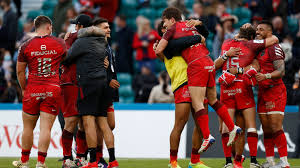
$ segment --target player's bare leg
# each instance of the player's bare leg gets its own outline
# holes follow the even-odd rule
[[[25,168],[29,167],[29,158],[31,150],[33,143],[33,131],[36,125],[36,123],[39,117],[39,115],[30,115],[24,112],[22,112],[23,127],[22,138],[22,145],[21,143],[22,148],[21,157],[20,161],[14,161],[12,164],[16,167]]]
[[[195,110],[195,116],[198,124],[201,130],[204,140],[199,151],[199,153],[206,151],[215,141],[214,137],[210,135],[209,124],[208,112],[204,107],[204,100],[206,93],[206,87],[203,87],[189,86],[189,91],[191,96],[193,109]]]
[[[63,165],[69,166],[72,164],[73,166],[73,162],[70,161],[73,160],[72,153],[72,147],[74,131],[78,123],[79,119],[79,117],[75,116],[71,116],[69,117],[64,117],[65,122],[64,129],[62,135],[63,154],[64,156],[64,163]]]
[[[270,167],[275,165],[274,155],[275,142],[274,144],[272,130],[270,126],[270,121],[269,123],[268,115],[266,114],[259,114],[260,122],[261,120],[262,127],[264,134],[264,142],[266,157],[266,162],[261,165],[264,167]]]
[[[272,131],[274,144],[277,146],[279,155],[280,157],[280,162],[274,166],[276,168],[276,166],[287,167],[289,168],[289,164],[287,158],[288,153],[287,152],[287,142],[286,137],[283,130],[283,123],[284,115],[282,114],[267,114],[270,123],[270,127]]]
[[[232,145],[235,140],[235,137],[239,134],[240,134],[242,130],[237,126],[234,125],[233,121],[228,113],[227,107],[218,100],[217,97],[216,86],[212,87],[207,87],[207,96],[209,103],[214,110],[215,110],[218,115],[223,121],[229,130],[229,139],[227,145],[228,146]]]
[[[103,134],[103,138],[107,147],[109,155],[109,167],[116,168],[118,167],[118,163],[115,158],[114,138],[114,136],[111,129],[108,124],[107,117],[96,117],[97,125],[100,129]]]
[[[111,129],[113,131],[115,127],[115,115],[114,111],[110,111],[112,112],[108,112],[107,115],[107,119],[109,126]],[[114,106],[112,104],[109,108],[113,110]]]
[[[256,158],[257,152],[257,150],[258,136],[256,128],[256,112],[255,107],[251,107],[253,108],[249,108],[242,110],[243,115],[245,122],[245,123],[247,130],[247,140],[250,152],[251,161],[250,162],[250,168],[254,168],[261,167],[258,163]]]
[[[225,159],[226,157],[226,163],[224,167],[227,168],[232,168],[233,166],[231,156],[232,146],[227,146],[229,139],[229,131],[227,127],[220,117],[219,116],[219,121],[221,121],[221,126],[222,142],[223,148]],[[228,112],[232,120],[234,120],[235,112],[237,110],[233,109],[228,109]]]
[[[234,167],[238,167],[236,168],[242,167],[242,163],[244,162],[245,157],[243,155],[244,148],[245,142],[245,131],[243,131],[237,139],[232,149],[232,152],[235,159],[234,162]],[[245,122],[243,114],[239,111],[237,111],[235,115],[236,121],[236,125],[240,127],[243,130],[245,130]]]
[[[191,107],[190,103],[177,103],[179,104],[175,104],[175,122],[172,131],[170,135],[170,162],[169,167],[173,168],[174,167],[178,167],[177,162],[177,156],[180,140],[181,134],[184,128],[184,127],[188,120],[190,112]]]
[[[96,165],[96,150],[97,144],[96,127],[96,121],[94,116],[88,115],[86,115],[82,117],[84,127],[86,136],[86,140],[88,148],[88,151],[90,155],[90,160],[89,162],[94,165],[95,163]]]
[[[40,112],[40,132],[38,146],[38,161],[36,167],[39,168],[44,168],[45,166],[44,164],[46,156],[47,156],[47,151],[50,143],[51,137],[51,130],[54,122],[56,118],[56,115],[51,114],[44,112]]]

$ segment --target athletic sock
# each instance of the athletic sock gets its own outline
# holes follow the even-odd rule
[[[208,139],[210,134],[209,125],[209,119],[207,110],[203,109],[200,110],[195,113],[195,115],[196,119],[202,133],[204,139]]]
[[[76,137],[77,151],[77,156],[75,157],[79,158],[84,157],[86,158],[87,154],[87,151],[88,147],[87,146],[85,132],[81,131],[80,131],[78,129]]]
[[[31,149],[28,150],[22,149],[21,155],[21,159],[22,163],[24,163],[28,161],[29,159],[30,154],[31,150]]]
[[[226,157],[226,165],[230,163],[232,163],[232,158],[230,157]]]
[[[279,156],[282,157],[286,157],[287,155],[287,143],[285,135],[283,130],[282,130],[275,132],[273,135],[274,142],[276,145],[278,149]]]
[[[88,151],[90,155],[90,161],[89,162],[91,163],[96,162],[96,148],[88,148]]]
[[[99,161],[100,161],[100,160],[103,156],[103,145],[99,145],[101,146],[97,146],[96,151],[96,160]]]
[[[217,101],[217,102],[211,106],[216,112],[218,115],[223,121],[228,128],[230,132],[231,131],[234,129],[234,125],[233,121],[230,116],[228,112],[228,111],[227,107],[218,100]]]
[[[176,161],[177,161],[177,157],[178,149],[176,150],[170,150],[170,163]]]
[[[47,152],[38,152],[38,162],[44,163],[45,161],[46,155],[47,157]]]
[[[192,164],[196,164],[196,163],[200,162],[200,154],[199,154],[197,149],[193,148],[192,149],[191,158],[191,162]]]
[[[110,148],[108,149],[109,157],[109,162],[112,162],[116,160],[115,157],[115,148]]]
[[[248,132],[247,135],[247,139],[249,148],[250,154],[251,157],[255,157],[256,159],[257,153],[257,148],[258,138],[258,134],[254,132]]]
[[[222,136],[222,141],[224,156],[227,158],[231,158],[232,146],[227,146],[227,145],[229,138],[229,133],[223,133]]]
[[[274,149],[275,145],[273,139],[272,133],[264,133],[264,142],[266,157],[274,157]]]
[[[62,135],[62,145],[63,149],[64,161],[66,157],[66,159],[71,159],[72,157],[72,147],[73,137],[73,133],[70,132],[64,129]]]

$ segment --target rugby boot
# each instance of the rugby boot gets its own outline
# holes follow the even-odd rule
[[[168,166],[168,168],[182,168],[178,165],[177,161],[172,161]]]
[[[203,143],[202,143],[201,147],[198,152],[199,153],[205,152],[214,142],[215,144],[215,138],[211,135],[209,135],[208,139],[204,139]]]
[[[237,138],[236,137],[242,133],[242,129],[239,127],[235,125],[233,130],[230,132],[229,133],[229,139],[227,145],[227,146],[231,146]]]
[[[109,164],[107,168],[119,168],[119,165],[116,159],[115,161],[109,162]]]
[[[19,168],[29,168],[29,162],[28,161],[24,163],[23,164],[21,160],[17,161],[13,161],[12,164],[14,167]]]
[[[188,168],[211,168],[207,166],[201,161],[195,164],[192,164],[190,161]]]

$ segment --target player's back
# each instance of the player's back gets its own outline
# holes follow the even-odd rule
[[[66,47],[64,41],[55,37],[51,36],[36,36],[31,39],[22,45],[20,51],[19,61],[23,62],[27,62],[28,66],[29,73],[28,78],[28,83],[49,84],[59,84],[59,66],[66,51]]]

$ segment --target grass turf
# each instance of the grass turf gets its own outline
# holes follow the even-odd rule
[[[121,168],[167,168],[168,163],[168,159],[118,159],[120,167]],[[224,162],[225,160],[221,158],[205,158],[201,160],[204,161],[206,165],[211,167],[212,168],[221,168],[224,166]],[[60,168],[62,164],[62,162],[58,161],[58,158],[47,158],[46,163],[48,167],[49,168]],[[12,161],[18,159],[16,158],[0,158],[0,168],[9,168],[13,167],[11,164]],[[289,159],[289,163],[291,164],[291,168],[300,168],[300,159]],[[187,168],[189,163],[189,159],[180,159],[179,162],[182,168]],[[32,158],[30,161],[30,165],[32,168],[35,167],[36,159],[37,158]],[[246,160],[243,165],[244,168],[249,168],[249,159],[246,159]],[[259,159],[260,163],[264,162],[264,159]]]

